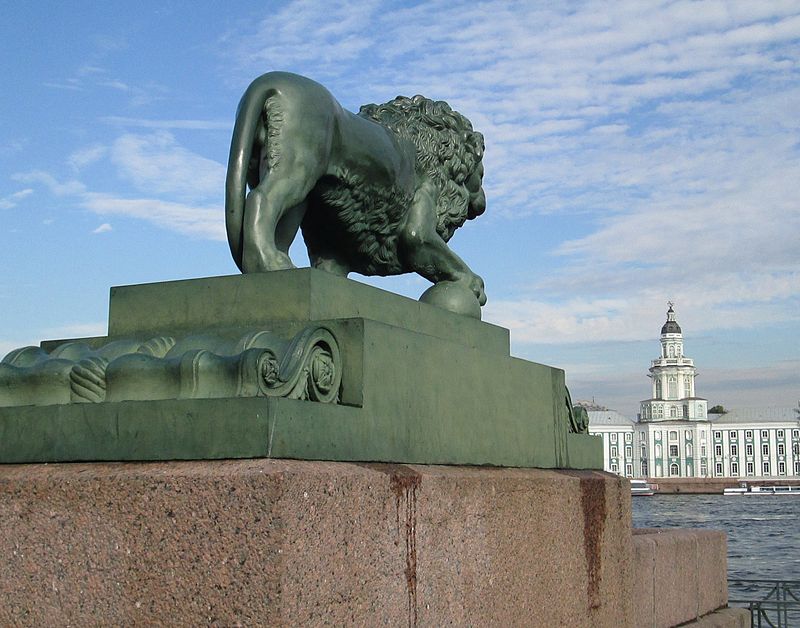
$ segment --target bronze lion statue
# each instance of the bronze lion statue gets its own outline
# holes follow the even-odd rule
[[[243,273],[293,268],[288,249],[301,227],[312,266],[337,274],[392,275],[415,271],[435,284],[443,283],[474,296],[480,306],[486,302],[483,281],[446,244],[458,227],[485,211],[485,196],[482,189],[484,137],[473,130],[470,122],[443,102],[420,97],[399,97],[383,105],[364,105],[357,115],[345,110],[321,84],[291,73],[270,72],[254,80],[243,95],[236,116],[226,180],[226,230],[232,256]]]

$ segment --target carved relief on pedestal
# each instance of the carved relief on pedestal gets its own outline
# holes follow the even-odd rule
[[[39,347],[24,347],[11,352],[0,363],[0,406],[47,405],[138,400],[273,396],[307,400],[325,403],[338,403],[342,374],[342,366],[338,343],[326,327],[310,326],[288,340],[266,330],[253,330],[238,334],[210,332],[179,337],[161,336],[145,339],[123,338],[100,345],[91,341],[73,341],[64,343],[49,352]]]

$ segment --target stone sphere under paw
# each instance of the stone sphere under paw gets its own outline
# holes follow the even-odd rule
[[[473,292],[462,283],[444,281],[433,285],[422,294],[419,301],[439,307],[455,313],[479,319],[481,318],[481,308],[477,298]]]

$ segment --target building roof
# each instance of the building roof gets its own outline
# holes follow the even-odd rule
[[[589,427],[607,427],[612,426],[629,427],[633,427],[635,422],[614,410],[605,410],[601,411],[588,411],[589,419]]]
[[[749,408],[733,409],[724,414],[719,415],[709,413],[709,419],[713,421],[715,425],[751,423],[782,423],[793,422],[800,425],[800,414],[797,413],[797,408],[787,407],[762,407],[760,408]]]
[[[606,411],[610,409],[608,407],[596,403],[594,399],[590,401],[586,400],[576,400],[574,403],[575,406],[579,406],[585,408],[587,412],[596,411]]]

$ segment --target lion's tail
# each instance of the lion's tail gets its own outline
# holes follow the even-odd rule
[[[267,74],[254,80],[246,90],[237,109],[227,169],[225,203],[227,237],[233,259],[241,271],[242,265],[243,227],[249,163],[251,159],[255,139],[258,132],[262,112],[267,99],[275,92]]]

